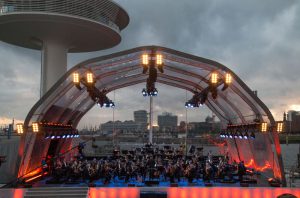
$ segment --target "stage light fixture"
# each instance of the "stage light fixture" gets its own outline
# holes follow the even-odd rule
[[[92,72],[88,72],[86,75],[86,80],[88,84],[93,84],[94,82],[93,73]]]
[[[240,137],[238,138],[243,139],[243,135],[240,131],[239,136]]]
[[[17,133],[19,134],[23,134],[24,130],[23,128],[23,124],[22,123],[18,123],[17,125],[16,123],[17,129]]]
[[[252,139],[255,139],[255,135],[253,131],[252,131],[250,135],[251,140]]]
[[[55,137],[56,136],[51,136],[51,139],[54,139]]]
[[[161,54],[157,54],[156,57],[156,64],[158,65],[162,65],[163,64],[162,59],[162,55]]]
[[[267,132],[268,124],[266,122],[262,122],[264,123],[261,123],[261,132]]]
[[[226,73],[225,76],[225,84],[229,85],[230,84],[232,83],[232,77],[230,73]]]
[[[38,131],[39,133],[39,124],[37,122],[33,122],[32,124],[32,128],[33,132],[37,133]]]
[[[144,88],[142,91],[142,95],[145,97],[148,96],[152,96],[150,97],[154,96],[157,96],[158,94],[158,90],[154,87],[155,88],[152,87],[148,89],[148,90]]]
[[[80,83],[79,74],[78,72],[74,72],[73,75],[73,83],[75,84],[79,84]]]
[[[234,134],[234,138],[237,139],[238,137],[238,135],[236,131]]]
[[[147,92],[145,88],[142,90],[142,94],[145,98],[147,96]]]
[[[142,64],[144,65],[148,65],[149,63],[149,58],[148,54],[143,54],[142,57]]]
[[[227,131],[225,134],[225,138],[229,138],[229,133]]]
[[[161,54],[157,54],[156,57],[156,63],[158,70],[162,73],[164,73],[163,64],[163,58]]]
[[[62,137],[63,139],[66,138],[66,135],[63,135]]]
[[[149,61],[149,57],[148,54],[143,54],[142,56],[142,60],[143,72],[141,73],[146,74],[148,70]]]
[[[229,138],[231,138],[232,140],[233,136],[233,133],[232,132],[229,134]]]
[[[70,135],[67,135],[66,138],[70,138]]]
[[[278,133],[284,132],[283,131],[283,122],[277,122],[277,127],[276,128]]]
[[[249,137],[248,133],[246,131],[244,134],[244,139],[248,139]]]
[[[211,74],[211,83],[214,85],[218,83],[218,73],[214,72]]]

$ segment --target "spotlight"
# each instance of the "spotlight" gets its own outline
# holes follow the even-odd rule
[[[66,138],[70,138],[70,135],[67,135]]]
[[[148,65],[149,63],[149,59],[148,54],[143,54],[142,57],[142,64],[144,65]]]
[[[63,139],[66,138],[66,135],[63,135],[62,137]]]
[[[261,123],[261,132],[267,132],[268,124],[266,122],[262,122],[264,123]]]
[[[222,138],[225,138],[225,132],[223,130],[220,134],[221,139]]]
[[[73,135],[69,136],[72,138],[75,136]]]
[[[115,106],[114,102],[111,102],[110,105],[111,108],[114,108]]]
[[[148,70],[149,59],[148,54],[143,54],[142,56],[142,60],[143,72],[141,73],[146,74]]]
[[[60,139],[62,137],[60,136],[56,136],[57,139]]]
[[[158,95],[158,92],[156,88],[155,88],[153,93],[155,97],[156,96]]]
[[[243,139],[243,136],[241,132],[239,134],[239,138],[242,139]]]
[[[211,74],[211,84],[215,85],[216,84],[218,83],[218,73],[214,72]]]
[[[54,139],[55,137],[56,136],[51,136],[51,139]]]
[[[227,131],[225,134],[225,138],[229,138],[229,133]]]
[[[37,122],[33,122],[35,123],[32,123],[32,128],[33,132],[37,133],[38,131],[39,133],[39,124]]]
[[[248,139],[249,137],[248,133],[246,132],[245,131],[244,138],[244,139]]]
[[[231,138],[232,140],[233,136],[233,133],[232,132],[229,134],[229,138]]]
[[[157,54],[156,57],[156,63],[158,70],[162,73],[164,73],[163,66],[162,55],[161,54]]]
[[[157,54],[156,57],[156,64],[158,65],[162,65],[163,64],[162,59],[162,55],[161,54]]]
[[[238,135],[236,131],[234,134],[234,138],[237,139],[238,137]]]
[[[73,83],[75,84],[79,84],[80,82],[79,77],[79,73],[78,72],[74,72],[73,75]]]
[[[187,101],[185,104],[186,109],[187,108],[189,107],[189,103]]]
[[[143,96],[146,97],[147,95],[147,93],[145,87],[142,91]]]
[[[278,133],[282,132],[283,130],[283,122],[277,122],[277,127],[276,128]]]
[[[86,80],[88,84],[93,84],[94,82],[93,73],[92,72],[88,72],[86,75]]]
[[[46,136],[45,139],[49,139],[50,137],[51,136]]]
[[[250,135],[251,140],[252,139],[255,139],[255,135],[253,131],[252,131]]]
[[[23,124],[21,123],[19,123],[15,126],[17,126],[17,133],[19,134],[23,134],[24,130],[23,128]]]
[[[229,85],[230,84],[232,83],[232,77],[230,73],[226,73],[225,76],[225,84]]]

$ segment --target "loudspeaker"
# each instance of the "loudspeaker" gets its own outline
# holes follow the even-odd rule
[[[167,198],[167,192],[141,192],[140,194],[140,198]]]

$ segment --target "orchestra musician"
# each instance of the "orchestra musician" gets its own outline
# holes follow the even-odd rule
[[[54,164],[53,175],[55,179],[59,180],[60,177],[66,175],[68,181],[70,178],[76,180],[79,178],[87,179],[91,182],[99,178],[104,179],[103,184],[108,184],[112,179],[125,180],[125,184],[131,179],[138,181],[144,182],[147,178],[152,179],[156,178],[160,179],[164,178],[165,181],[169,180],[171,183],[175,182],[175,178],[178,182],[183,178],[190,183],[195,179],[198,179],[203,173],[203,179],[210,181],[209,179],[222,178],[226,175],[230,176],[234,169],[233,166],[228,163],[228,156],[221,157],[213,162],[213,157],[210,150],[207,156],[207,160],[202,156],[197,155],[187,156],[179,154],[180,149],[174,152],[171,148],[162,150],[152,148],[148,146],[143,150],[141,150],[135,154],[130,151],[121,155],[116,155],[110,158],[103,158],[98,161],[95,157],[92,161],[80,159],[76,159],[69,162],[61,159],[57,159]],[[237,167],[241,182],[246,170],[242,162]]]

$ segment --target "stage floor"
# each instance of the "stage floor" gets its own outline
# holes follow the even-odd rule
[[[160,180],[156,179],[149,180],[149,178],[146,178],[146,182],[139,182],[134,179],[130,179],[127,183],[123,180],[116,178],[117,179],[112,179],[110,183],[106,184],[103,183],[103,179],[96,180],[92,182],[93,186],[91,187],[126,187],[130,186],[137,187],[149,187],[150,184],[151,186],[152,187],[168,187],[172,186],[170,181],[165,181],[161,178]],[[241,187],[240,182],[236,181],[235,183],[226,183],[219,181],[215,181],[211,180],[210,182],[205,182],[201,179],[194,179],[192,183],[188,183],[188,181],[187,180],[182,178],[178,183],[176,179],[174,183],[178,185],[178,187],[205,187],[207,183],[209,183],[213,185],[211,186],[218,187]],[[44,179],[34,183],[32,187],[85,187],[89,186],[90,182],[87,180],[84,181],[82,180],[72,183],[65,182],[52,184],[45,182],[51,178],[48,177]],[[256,184],[250,183],[249,182],[249,187],[268,187],[270,186],[266,178],[260,175],[256,175],[255,178],[257,182]],[[148,180],[148,185],[147,183]]]

